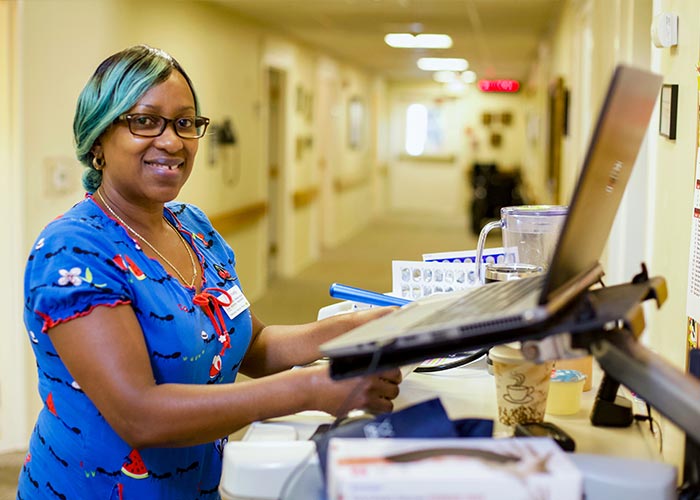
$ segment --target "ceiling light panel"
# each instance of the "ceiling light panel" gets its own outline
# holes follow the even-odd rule
[[[462,58],[431,58],[427,57],[418,59],[417,64],[418,68],[425,71],[439,71],[443,70],[448,71],[457,71],[459,72],[467,70],[469,65],[467,60]]]
[[[395,48],[415,48],[438,49],[445,49],[452,47],[452,41],[451,37],[445,34],[422,34],[414,35],[410,33],[389,33],[384,38],[386,44]]]

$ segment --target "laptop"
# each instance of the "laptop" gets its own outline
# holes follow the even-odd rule
[[[321,353],[330,359],[331,376],[340,378],[403,365],[446,354],[537,337],[587,290],[601,279],[603,270],[599,262],[653,112],[662,81],[662,76],[637,68],[621,65],[615,68],[583,165],[551,263],[546,273],[536,277],[495,283],[452,293],[433,295],[415,301],[390,314],[354,329],[320,346]]]

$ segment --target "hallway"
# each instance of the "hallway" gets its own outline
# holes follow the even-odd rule
[[[315,319],[319,308],[335,302],[329,295],[329,286],[334,282],[381,292],[390,292],[392,276],[391,260],[420,260],[423,253],[473,249],[476,245],[476,237],[467,231],[465,220],[438,220],[434,217],[389,215],[375,220],[363,230],[338,247],[324,251],[318,260],[293,278],[278,280],[270,285],[265,295],[251,305],[254,312],[264,323],[302,323]]]
[[[253,303],[252,308],[256,315],[265,323],[301,323],[314,320],[319,309],[336,301],[327,294],[330,284],[336,282],[367,289],[385,292],[391,290],[391,260],[420,260],[423,253],[472,249],[476,244],[476,237],[467,231],[465,220],[437,220],[433,218],[390,215],[376,220],[341,246],[323,252],[319,260],[292,278],[278,280],[270,285],[265,295]],[[15,498],[16,478],[25,456],[24,452],[0,455],[0,500],[11,500]]]

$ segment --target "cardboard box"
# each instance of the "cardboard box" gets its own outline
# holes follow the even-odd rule
[[[397,439],[336,439],[330,441],[327,476],[328,500],[468,500],[495,499],[582,500],[582,473],[551,438]]]

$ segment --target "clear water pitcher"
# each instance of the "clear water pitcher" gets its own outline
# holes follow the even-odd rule
[[[484,275],[482,259],[484,247],[488,234],[492,229],[501,228],[503,244],[507,263],[516,263],[527,264],[540,267],[545,271],[548,267],[569,207],[556,205],[524,205],[517,206],[503,207],[500,212],[501,216],[499,220],[488,223],[481,230],[477,244],[476,265],[477,278],[479,283],[484,283]]]

